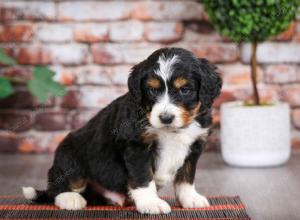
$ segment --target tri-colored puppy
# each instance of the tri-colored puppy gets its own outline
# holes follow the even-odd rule
[[[103,109],[83,127],[70,133],[58,147],[53,165],[48,174],[48,188],[44,191],[38,191],[31,187],[23,187],[23,193],[26,198],[38,202],[53,202],[60,208],[70,210],[77,210],[86,207],[87,203],[101,203],[123,205],[128,201],[133,201],[139,212],[152,214],[167,213],[171,211],[169,204],[158,197],[157,190],[170,182],[174,183],[176,197],[181,205],[186,208],[210,206],[207,199],[195,191],[194,180],[197,161],[204,147],[212,121],[211,110],[214,99],[219,95],[222,83],[220,76],[216,72],[216,68],[204,59],[198,59],[189,51],[178,48],[165,48],[156,51],[145,60],[133,67],[128,82],[129,92],[115,100],[109,105]]]

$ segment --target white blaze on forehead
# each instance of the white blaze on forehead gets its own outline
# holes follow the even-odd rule
[[[172,101],[169,96],[168,92],[167,81],[171,76],[173,71],[173,66],[180,61],[178,57],[178,56],[175,55],[171,57],[167,57],[163,54],[158,58],[159,69],[155,71],[155,75],[156,74],[161,77],[164,81],[165,86],[165,90],[163,94],[159,97],[158,98],[157,102],[153,107],[150,116],[150,122],[153,126],[157,128],[165,126],[160,122],[159,116],[160,114],[165,113],[171,114],[175,116],[171,126],[178,127],[182,127],[183,123],[180,116],[180,111],[179,107],[178,107],[172,103]]]
[[[168,89],[166,89],[166,90],[158,99],[158,100],[153,106],[150,116],[150,122],[154,127],[159,128],[164,126],[161,122],[159,118],[159,115],[163,113],[167,113],[173,115],[174,115],[174,119],[172,123],[169,125],[176,127],[180,127],[183,125],[183,121],[182,121],[180,108],[171,102],[168,92]]]
[[[159,68],[159,69],[155,71],[155,75],[156,74],[162,77],[165,82],[169,79],[172,74],[172,69],[174,64],[180,61],[177,55],[175,55],[171,57],[166,57],[164,54],[160,56],[158,60]]]

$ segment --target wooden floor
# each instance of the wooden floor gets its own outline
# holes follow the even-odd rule
[[[274,220],[300,220],[300,150],[293,153],[291,160],[287,164],[283,166],[265,169],[254,169],[236,168],[225,165],[218,153],[205,153],[201,158],[198,164],[198,169],[196,177],[196,186],[198,191],[205,195],[240,195],[242,201],[246,204],[248,213],[253,219]],[[20,194],[20,190],[21,186],[33,186],[40,189],[44,188],[46,184],[46,173],[53,159],[52,155],[0,155],[0,195],[13,195]],[[173,195],[172,186],[160,190],[160,194],[165,195]]]

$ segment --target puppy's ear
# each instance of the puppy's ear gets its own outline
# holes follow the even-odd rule
[[[206,59],[199,58],[198,60],[201,79],[200,78],[201,84],[200,82],[199,98],[202,104],[208,107],[209,108],[211,107],[215,98],[220,94],[222,86],[222,80],[218,72],[216,67],[208,62]]]
[[[142,70],[143,68],[143,63],[145,62],[141,62],[133,67],[129,77],[128,79],[128,83],[129,93],[130,94],[132,99],[136,104],[140,104],[142,100],[142,96],[141,83],[143,76],[144,75]]]

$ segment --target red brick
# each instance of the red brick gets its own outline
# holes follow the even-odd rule
[[[70,109],[77,108],[79,104],[79,98],[80,98],[79,96],[80,94],[78,90],[69,90],[66,95],[62,98],[62,101],[61,106],[64,108],[68,108]]]
[[[93,45],[92,48],[93,61],[98,64],[118,64],[123,62],[123,58],[121,53],[119,51],[118,53],[118,48],[115,47],[117,46],[110,45],[106,44],[108,45]]]
[[[76,75],[77,81],[78,84],[83,85],[81,84],[101,85],[111,85],[110,75],[111,69],[115,68],[114,67],[110,67],[95,65],[86,65],[88,66],[83,66],[76,68],[73,70],[75,75]]]
[[[192,51],[195,55],[199,57],[208,59],[211,62],[217,63],[228,62],[232,62],[236,61],[239,57],[239,50],[237,45],[236,44],[228,43],[227,44],[221,43],[208,43],[201,42],[196,44],[194,43],[182,43],[174,44],[173,46],[183,47],[184,48]]]
[[[36,114],[35,127],[35,129],[42,131],[49,131],[66,130],[68,127],[68,119],[67,114],[66,112],[58,111],[50,111],[52,112],[44,111],[46,112],[41,112]]]
[[[127,81],[129,76],[129,74],[131,71],[132,66],[128,65],[123,65],[119,66],[115,66],[109,69],[111,70],[110,75],[111,79],[113,84],[118,85],[127,85]]]
[[[94,62],[98,64],[121,64],[126,63],[131,64],[135,64],[140,62],[149,56],[151,53],[160,48],[159,45],[147,44],[142,43],[144,44],[115,44],[97,45],[93,45],[92,47],[92,51]]]
[[[299,85],[291,85],[283,87],[282,96],[283,101],[284,101],[288,102],[291,106],[296,107],[296,106],[300,106],[300,89]]]
[[[5,112],[1,112],[0,115],[0,129],[6,130],[12,132],[19,132],[29,130],[32,126],[34,118],[32,113],[16,113],[18,112],[11,113]]]
[[[271,103],[278,102],[280,99],[279,92],[280,94],[280,87],[279,87],[275,85],[273,86],[261,85],[258,87],[260,92],[261,100],[262,102],[266,102]]]
[[[13,67],[1,68],[0,73],[1,76],[4,76],[9,78],[12,79],[13,83],[23,84],[27,82],[32,76],[32,68],[30,67],[25,67],[15,66],[11,66]]]
[[[279,101],[279,87],[277,86],[268,86],[260,84],[259,83],[258,88],[262,102],[266,102],[271,103]],[[230,92],[231,90],[234,96],[237,100],[246,101],[244,100],[251,101],[253,100],[253,95],[252,86],[250,85],[247,87],[233,87],[229,88]]]
[[[185,22],[185,28],[188,30],[192,30],[198,33],[206,34],[210,34],[215,33],[215,30],[213,26],[210,22],[203,20],[199,20],[201,21],[191,21]]]
[[[10,7],[6,7],[2,5],[0,5],[0,21],[4,22],[12,20],[14,20],[18,19],[19,16],[20,18],[20,14],[19,12],[16,8]]]
[[[81,24],[76,26],[74,32],[74,37],[76,41],[81,42],[93,43],[96,42],[105,42],[109,40],[108,27],[108,25],[106,24],[100,23],[102,24]]]
[[[56,64],[75,65],[83,64],[87,62],[88,54],[88,47],[87,45],[79,44],[65,44],[57,45],[59,44],[55,45],[49,45],[48,47],[49,51],[50,49],[52,62]]]
[[[0,41],[3,42],[22,42],[31,41],[33,33],[33,29],[32,25],[28,24],[14,24],[12,25],[8,25],[0,26]]]
[[[0,99],[0,109],[8,109],[12,108],[17,109],[31,109],[36,110],[39,108],[52,107],[54,104],[54,98],[52,97],[48,99],[46,103],[40,104],[37,99],[31,95],[29,91],[25,90],[16,89],[14,93],[8,97],[3,99]]]
[[[219,34],[215,32],[212,25],[206,21],[193,21],[184,24],[185,30],[184,29],[183,41],[188,42],[219,42],[223,41],[223,39]]]
[[[42,42],[53,42],[57,43],[68,42],[72,40],[73,36],[72,27],[66,24],[46,24],[38,27],[36,34],[37,41],[38,40]]]
[[[215,129],[214,128],[214,133],[209,136],[207,140],[207,143],[205,147],[205,151],[220,151],[220,140],[219,135],[220,137],[219,130]]]
[[[41,46],[29,46],[25,47],[20,47],[17,53],[17,60],[19,64],[25,64],[38,65],[42,65],[49,64],[51,61],[51,55],[50,51],[46,48]]]
[[[151,23],[147,23],[146,28],[145,35],[147,40],[153,42],[159,42],[168,43],[180,40],[182,36],[183,32],[183,27],[182,23],[178,22],[149,22]]]
[[[20,141],[19,137],[15,134],[11,132],[2,132],[4,131],[0,132],[0,153],[16,153],[18,148],[19,142]]]
[[[199,43],[208,42],[220,42],[222,41],[222,37],[217,33],[207,34],[199,33],[195,31],[191,30],[185,30],[183,34],[182,41],[187,42]]]
[[[58,3],[58,19],[66,21],[66,20],[87,21],[97,21],[118,20],[125,19],[129,18],[132,10],[131,7],[132,4],[129,2],[100,2],[94,1],[86,3],[87,2],[72,1],[74,2],[62,2]]]
[[[111,84],[120,85],[127,85],[127,80],[132,67],[131,65],[127,65],[107,66],[102,66],[90,65],[88,66],[84,66],[74,69],[74,73],[76,74],[77,82],[78,84],[83,85],[113,85]]]
[[[214,108],[212,113],[213,119],[213,126],[215,127],[219,127],[220,125],[220,110],[215,108]]]
[[[51,20],[55,19],[55,3],[53,2],[30,1],[3,1],[1,2],[0,19],[3,21],[15,20],[19,19],[40,20]]]
[[[295,22],[295,30],[294,39],[298,42],[300,42],[300,22],[299,20],[296,24]]]
[[[134,6],[133,12],[132,14],[133,18],[144,20],[201,20],[203,16],[203,6],[197,2],[191,1],[143,1],[137,2]]]
[[[292,117],[293,123],[296,128],[300,129],[300,109],[296,109],[292,111]]]
[[[109,36],[111,41],[117,42],[128,41],[128,42],[133,41],[141,41],[143,38],[144,32],[144,28],[143,24],[139,21],[124,21],[122,22],[115,22],[110,25]]]
[[[31,94],[27,91],[16,91],[14,94],[4,99],[0,99],[0,108],[5,108],[3,109],[10,108],[33,108],[36,104],[34,99]]]
[[[268,83],[291,83],[295,82],[300,81],[300,76],[298,73],[300,70],[297,69],[297,66],[293,65],[281,64],[277,64],[279,65],[270,65],[266,67],[265,75],[265,79],[264,81]]]
[[[37,152],[41,153],[41,152],[37,146],[35,142],[31,141],[33,140],[29,138],[22,138],[19,143],[18,148],[18,152],[23,153],[37,153]]]
[[[288,41],[292,39],[293,37],[294,31],[295,33],[295,22],[291,22],[291,23],[287,29],[284,32],[280,33],[276,38],[275,36],[275,40],[282,41]]]
[[[222,104],[226,102],[235,101],[236,99],[236,98],[233,93],[232,91],[228,90],[222,90],[221,94],[220,95],[214,102],[214,107],[219,108],[221,105]]]
[[[300,61],[300,43],[292,42],[293,43],[273,42],[265,42],[267,43],[262,43],[258,45],[257,52],[257,61],[260,63],[281,63],[285,62],[292,63],[299,63]],[[244,44],[241,49],[241,57],[243,61],[249,63],[250,58],[251,54],[251,45],[249,44]]]
[[[291,137],[292,135],[291,146],[292,144],[292,149],[296,149],[299,150],[300,148],[300,132],[299,130],[295,130],[295,128],[292,132]]]
[[[47,151],[51,153],[54,153],[57,148],[59,145],[67,135],[69,132],[57,132],[53,134],[52,134],[49,139],[49,141],[47,147]]]
[[[75,75],[73,70],[68,68],[63,68],[59,66],[54,66],[50,68],[55,72],[55,76],[54,79],[60,83],[66,86],[70,86],[75,84],[77,79],[76,80],[76,75]]]
[[[223,78],[224,85],[225,84],[229,86],[232,85],[234,86],[243,85],[250,85],[251,83],[251,69],[249,65],[245,65],[238,63],[234,64],[220,65],[218,67],[220,73],[221,71]],[[262,70],[258,65],[257,70],[257,81],[261,83],[263,76],[263,72]]]
[[[72,127],[73,129],[77,129],[83,126],[93,117],[98,113],[99,109],[95,109],[93,110],[83,110],[79,112],[78,112],[73,116],[72,123]]]
[[[133,64],[139,63],[145,59],[156,50],[160,48],[161,48],[161,46],[152,44],[136,44],[132,45],[128,44],[129,45],[123,45],[120,49],[121,54],[122,52],[124,63]]]
[[[80,107],[89,108],[102,108],[109,104],[112,101],[118,97],[124,94],[127,90],[127,88],[117,87],[103,87],[89,86],[85,86],[81,88],[80,93],[80,98],[81,96],[80,103]]]
[[[0,108],[32,108],[34,105],[34,99],[30,94],[29,92],[25,91],[20,91],[16,92],[12,95],[4,99],[0,99]]]
[[[69,132],[70,131],[63,131],[47,132],[31,131],[23,134],[20,138],[21,139],[19,142],[18,147],[18,151],[21,153],[53,153],[56,149],[60,143]]]

